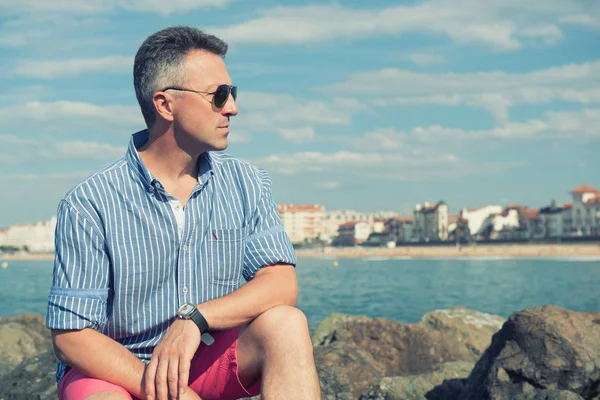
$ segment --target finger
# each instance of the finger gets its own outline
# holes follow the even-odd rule
[[[189,377],[190,361],[188,357],[182,356],[179,360],[179,396],[183,395],[187,389],[189,384]]]
[[[168,369],[168,373],[167,377],[169,394],[172,399],[178,399],[178,388],[179,376],[178,377],[179,358],[175,357],[169,360]]]
[[[169,364],[167,355],[164,355],[159,358],[156,375],[155,384],[156,388],[157,400],[168,400],[168,392],[167,377]]]
[[[144,376],[144,389],[146,396],[147,400],[152,400],[156,398],[155,387],[155,379],[157,364],[156,358],[152,357],[145,369]]]

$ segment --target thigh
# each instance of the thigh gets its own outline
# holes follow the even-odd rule
[[[238,357],[238,338],[240,327],[227,330],[212,332],[215,342],[209,346],[201,344],[191,362],[189,386],[194,392],[198,393],[203,400],[221,399],[221,400],[255,396],[260,393],[260,381],[256,379],[251,382],[240,377],[240,365]]]
[[[87,400],[122,399],[133,400],[132,396],[123,388],[117,385],[98,379],[88,377],[76,369],[70,369],[61,380],[58,389],[58,395],[60,400]]]

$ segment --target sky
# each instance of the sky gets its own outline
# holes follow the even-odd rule
[[[0,227],[49,219],[66,192],[89,174],[124,155],[132,133],[145,128],[134,93],[132,79],[133,55],[147,36],[170,25],[191,25],[218,36],[230,44],[225,63],[238,91],[239,116],[233,117],[227,152],[267,170],[273,178],[273,195],[277,203],[322,204],[328,210],[393,211],[409,216],[417,203],[446,201],[451,212],[493,204],[522,204],[535,208],[571,199],[569,191],[582,183],[600,187],[600,0],[551,0],[528,2],[517,0],[331,1],[283,0],[94,0],[0,0]]]

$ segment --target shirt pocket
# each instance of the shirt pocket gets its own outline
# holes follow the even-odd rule
[[[244,258],[244,253],[246,242],[249,232],[249,227],[241,227],[243,228],[221,229],[211,229],[209,236],[209,262],[211,267],[210,280],[212,284],[231,287],[233,289],[237,287],[240,281]]]

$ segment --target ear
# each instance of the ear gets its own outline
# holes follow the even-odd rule
[[[174,118],[173,115],[174,98],[170,95],[164,92],[155,92],[153,96],[153,102],[157,115],[168,122],[172,122]]]

